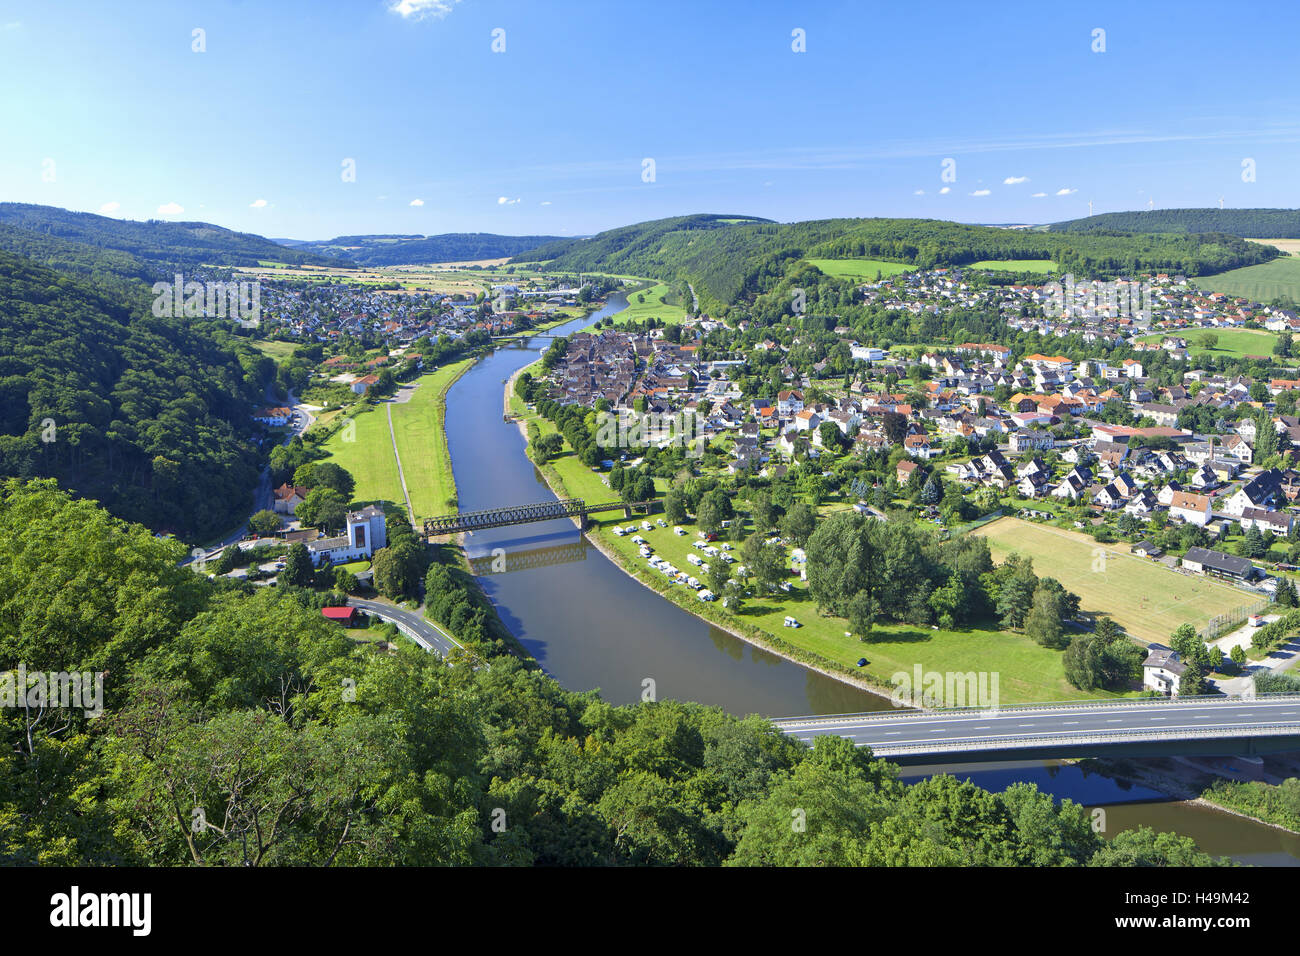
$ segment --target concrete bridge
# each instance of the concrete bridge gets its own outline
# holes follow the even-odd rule
[[[1108,700],[1024,705],[996,709],[914,710],[831,716],[812,716],[774,720],[777,728],[808,743],[822,734],[834,734],[871,748],[873,754],[901,764],[949,763],[1093,756],[1158,756],[1176,754],[1241,755],[1300,749],[1300,695],[1283,694],[1246,698],[1210,697]]]
[[[424,524],[425,537],[454,534],[564,518],[576,519],[583,528],[587,527],[590,514],[620,510],[630,519],[636,509],[648,514],[660,504],[654,500],[628,503],[616,502],[588,504],[581,498],[569,498],[469,512],[452,513],[427,519]]]

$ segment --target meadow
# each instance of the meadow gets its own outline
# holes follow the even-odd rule
[[[1235,357],[1243,357],[1247,355],[1271,356],[1276,337],[1275,333],[1262,330],[1234,329],[1178,330],[1166,333],[1141,337],[1140,341],[1159,342],[1168,335],[1183,338],[1187,341],[1191,352],[1231,355]],[[1212,350],[1204,346],[1204,339],[1208,334],[1217,337],[1216,347]]]
[[[472,364],[473,359],[464,359],[441,367],[421,377],[409,401],[391,404],[393,429],[412,506],[417,519],[455,511],[457,495],[445,430],[446,393],[459,376]]]
[[[811,258],[806,261],[828,276],[836,278],[845,278],[868,281],[874,281],[878,277],[886,278],[909,271],[914,271],[916,267],[910,264],[872,259],[833,259]]]
[[[1288,255],[1268,262],[1220,273],[1216,275],[1199,277],[1195,281],[1199,288],[1247,298],[1253,301],[1267,304],[1280,297],[1285,297],[1300,302],[1300,257]]]
[[[1081,597],[1081,611],[1106,613],[1131,635],[1146,642],[1167,643],[1172,633],[1185,622],[1200,629],[1214,616],[1258,600],[1247,593],[1210,578],[1175,571],[1162,564],[1130,554],[1127,544],[1102,545],[1087,535],[1006,516],[971,532],[987,539],[995,561],[1001,562],[1013,551],[1032,558],[1036,574],[1053,577]]]
[[[364,405],[353,419],[355,428],[346,424],[327,439],[322,448],[329,454],[330,459],[351,473],[355,480],[354,501],[358,503],[385,503],[404,509],[405,505],[385,409],[382,405]]]
[[[628,307],[612,316],[616,323],[631,321],[642,322],[649,318],[655,318],[671,324],[679,323],[685,318],[686,310],[684,305],[667,301],[668,296],[674,291],[667,283],[659,283],[642,290],[628,294]]]
[[[998,271],[1027,272],[1042,274],[1054,273],[1059,271],[1059,267],[1053,259],[1025,259],[1023,260],[983,260],[972,263],[964,267],[971,269],[985,269]]]

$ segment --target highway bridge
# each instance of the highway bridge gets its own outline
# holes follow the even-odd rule
[[[810,744],[817,735],[835,734],[872,749],[873,754],[901,764],[948,763],[1095,756],[1157,756],[1178,754],[1241,755],[1300,749],[1300,694],[1246,698],[1208,697],[1106,700],[1021,705],[996,709],[914,710],[780,719],[773,722],[781,730]]]
[[[424,534],[428,537],[461,533],[564,518],[575,518],[585,529],[589,514],[620,510],[630,519],[636,509],[648,513],[658,505],[659,501],[587,503],[582,498],[568,498],[468,512],[453,513],[427,519],[424,524]]]

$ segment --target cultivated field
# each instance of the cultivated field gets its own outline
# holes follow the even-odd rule
[[[1300,238],[1288,238],[1252,239],[1245,240],[1275,247],[1291,255],[1295,255],[1300,254]]]
[[[1167,643],[1172,631],[1185,622],[1201,628],[1214,616],[1257,600],[1232,586],[1198,575],[1186,574],[1129,553],[1127,544],[1103,545],[1085,535],[1005,516],[971,533],[986,537],[996,561],[1001,562],[1012,551],[1031,557],[1036,574],[1053,577],[1080,596],[1082,611],[1107,613],[1131,635],[1145,641]]]
[[[1287,297],[1300,302],[1300,257],[1288,256],[1261,264],[1224,272],[1217,275],[1200,277],[1195,280],[1199,287],[1232,295],[1245,297],[1257,302],[1268,303],[1278,297]]]
[[[916,269],[913,265],[902,263],[871,259],[825,259],[818,258],[805,260],[825,274],[833,277],[872,281],[876,279],[878,274],[885,278]]]

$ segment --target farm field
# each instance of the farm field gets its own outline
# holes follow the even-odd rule
[[[905,272],[915,270],[915,266],[909,264],[872,259],[831,259],[811,258],[806,261],[830,277],[869,280],[875,280],[878,274],[886,278]]]
[[[367,406],[355,416],[355,441],[343,441],[348,429],[346,425],[332,435],[322,446],[333,461],[351,473],[356,481],[354,500],[359,503],[387,503],[404,510],[404,501],[385,410],[382,405]]]
[[[1129,553],[1127,544],[1108,545],[1095,542],[1090,536],[1005,516],[971,533],[986,537],[995,560],[1001,562],[1013,551],[1032,558],[1036,574],[1054,577],[1081,598],[1081,611],[1107,613],[1131,635],[1146,642],[1167,642],[1174,629],[1186,622],[1200,629],[1214,616],[1254,602],[1255,598],[1229,585],[1197,575],[1185,574]]]
[[[1292,255],[1300,254],[1300,238],[1269,238],[1265,239],[1253,238],[1248,238],[1246,241],[1272,246]]]
[[[969,264],[964,268],[1019,272],[1030,272],[1042,274],[1047,274],[1059,271],[1059,267],[1053,259],[1026,259],[1024,260],[983,260]]]
[[[444,426],[446,390],[474,360],[464,359],[442,367],[422,376],[409,401],[391,404],[393,429],[413,509],[418,519],[456,510],[456,491]],[[387,450],[388,457],[392,457],[391,445]]]
[[[1248,298],[1254,301],[1268,303],[1278,297],[1287,297],[1300,302],[1300,257],[1288,255],[1268,262],[1220,273],[1216,275],[1199,277],[1195,280],[1198,286],[1205,289]]]
[[[1140,341],[1157,342],[1170,335],[1186,339],[1192,352],[1224,354],[1240,357],[1247,355],[1271,355],[1277,334],[1266,331],[1238,329],[1207,330],[1177,331],[1141,337]],[[1217,344],[1213,350],[1207,349],[1202,342],[1207,334],[1217,336]]]

